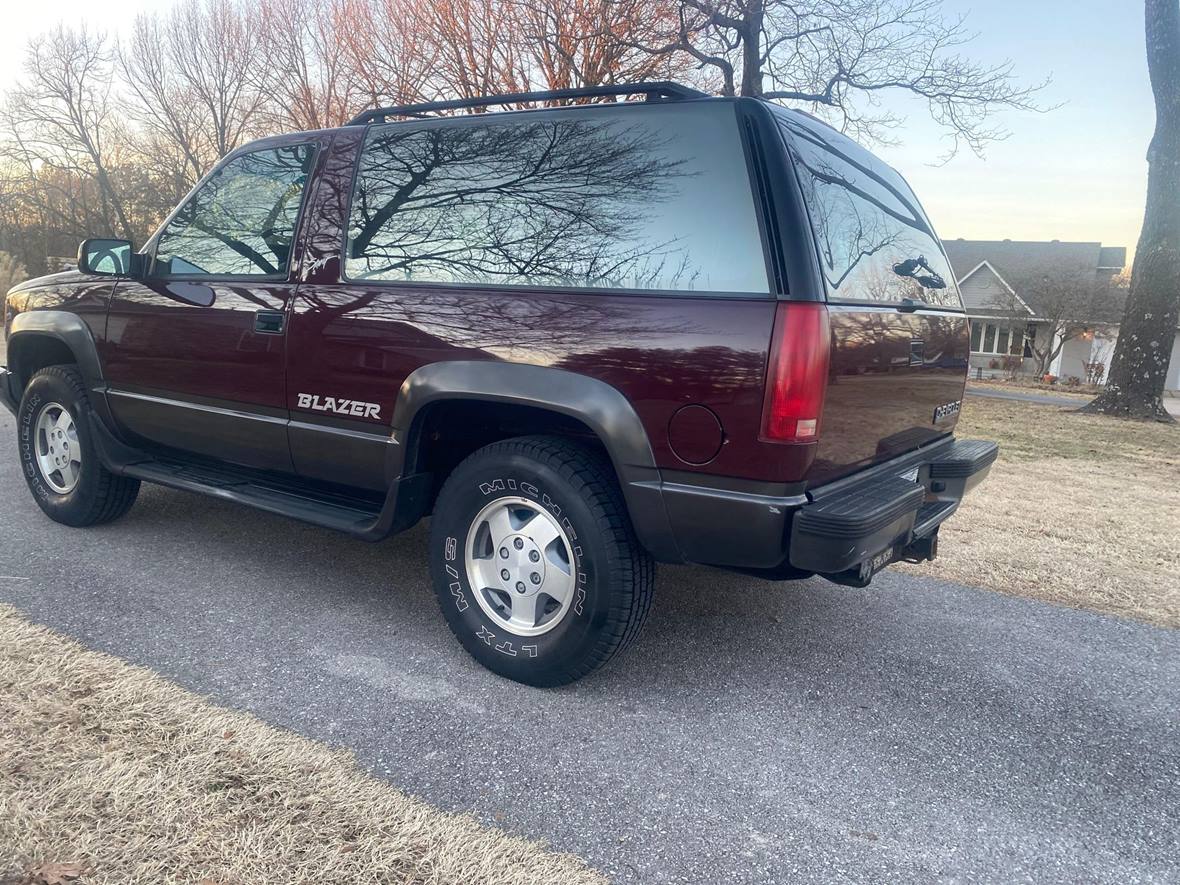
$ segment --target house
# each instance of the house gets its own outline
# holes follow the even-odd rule
[[[1126,265],[1126,249],[1093,242],[986,241],[955,239],[943,241],[971,322],[971,365],[973,374],[994,375],[1014,369],[1031,375],[1043,371],[1059,377],[1104,380],[1115,347],[1126,291],[1114,282]],[[1180,390],[1180,329],[1174,336],[1166,388]]]

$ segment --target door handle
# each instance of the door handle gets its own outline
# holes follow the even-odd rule
[[[265,310],[258,310],[255,314],[254,328],[255,332],[265,334],[282,334],[284,325],[284,315],[281,311]]]

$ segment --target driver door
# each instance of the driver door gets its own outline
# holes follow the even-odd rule
[[[103,356],[111,412],[133,444],[208,456],[239,465],[291,472],[285,390],[286,328],[289,303],[296,284],[292,263],[299,220],[321,142],[303,136],[273,140],[232,155],[198,186],[148,245],[149,269],[145,279],[119,281],[111,298]]]

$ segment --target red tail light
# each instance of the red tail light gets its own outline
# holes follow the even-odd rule
[[[760,439],[771,442],[805,443],[817,440],[828,376],[830,344],[828,313],[825,305],[812,302],[779,302],[776,313],[766,385]]]

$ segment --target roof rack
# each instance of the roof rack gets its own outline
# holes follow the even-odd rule
[[[467,108],[555,100],[615,96],[644,95],[647,101],[691,99],[709,97],[707,93],[669,81],[658,81],[619,85],[605,85],[534,92],[510,93],[477,98],[459,99],[397,106],[381,107],[362,112],[349,121],[348,125],[364,125],[374,122],[382,122],[391,116],[423,117],[431,112]]]

